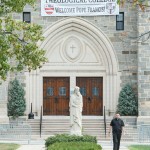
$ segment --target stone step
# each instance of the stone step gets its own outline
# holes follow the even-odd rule
[[[32,134],[31,139],[48,139],[46,138],[51,137],[54,135],[41,135],[41,136],[40,138],[40,134],[38,135],[33,135]],[[103,137],[101,136],[92,135],[95,136],[96,136],[98,141],[112,141],[112,137],[110,137],[106,136],[106,139],[104,135]],[[135,138],[130,137],[126,138],[122,137],[122,139],[120,140],[125,141],[131,141],[129,142],[133,141],[137,141],[138,138],[135,137]]]
[[[46,138],[50,136],[52,136],[56,134],[70,133],[70,120],[68,119],[43,119],[42,122],[42,138]],[[96,136],[98,140],[110,140],[110,137],[107,136],[105,139],[104,124],[104,120],[102,119],[84,119],[82,120],[83,128],[83,134],[88,134],[94,136]],[[129,123],[132,125],[127,124],[127,125],[125,128],[127,134],[124,136],[122,136],[122,140],[127,141],[132,141],[136,140],[138,135],[137,134],[137,129],[135,124],[131,122]],[[40,120],[38,119],[30,119],[25,122],[29,123],[32,129],[32,137],[30,138],[36,139],[40,138],[39,131],[40,133]],[[111,119],[107,119],[106,125],[106,129],[107,131],[109,130],[109,126]]]
[[[70,126],[71,125],[63,125],[65,126],[61,125],[42,125],[42,129],[49,128],[49,129],[56,128],[68,128],[69,130]],[[104,126],[93,126],[95,125],[91,126],[87,126],[89,125],[85,126],[83,125],[82,127],[85,129],[98,129],[102,130],[100,129],[104,130]],[[135,130],[137,130],[137,128],[131,127],[125,127],[126,132],[127,131],[131,131],[131,132]],[[34,128],[39,129],[40,127],[40,125],[30,125],[31,128]],[[108,128],[110,127],[106,127],[106,130],[110,129]]]
[[[59,121],[61,122],[42,122],[42,124],[70,124],[70,122],[63,122]],[[93,125],[91,124],[98,125],[104,125],[104,123],[102,122],[83,122],[81,123],[87,125],[85,124],[90,124]],[[30,124],[40,124],[40,122],[27,122]],[[106,124],[108,126],[111,124]]]
[[[65,123],[59,122],[55,123],[57,122],[51,123],[43,123],[42,121],[42,125],[48,125],[46,126],[53,125],[55,126],[60,125],[70,125],[70,123]],[[104,123],[90,123],[86,122],[88,123],[82,123],[83,126],[88,126],[86,125],[91,126],[98,126],[102,127],[100,126],[104,127]],[[36,125],[40,125],[40,123],[39,122],[35,123],[37,122],[31,122],[33,123],[28,122],[28,124],[35,126]],[[135,125],[127,125],[124,127],[130,127],[137,128],[137,126]],[[106,123],[106,127],[109,127],[111,125],[107,124]]]

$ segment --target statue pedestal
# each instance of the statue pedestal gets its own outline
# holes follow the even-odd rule
[[[71,135],[83,136],[82,135],[81,129],[80,131],[72,131],[71,129],[70,134]]]
[[[0,124],[4,124],[2,123],[6,124],[4,123],[9,123],[9,117],[7,115],[7,102],[5,101],[0,101]]]

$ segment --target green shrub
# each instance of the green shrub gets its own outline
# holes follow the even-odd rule
[[[96,144],[97,143],[85,142],[68,142],[70,143],[66,142],[62,142],[60,143],[55,143],[49,146],[48,149],[49,150],[102,150],[101,146]]]
[[[45,145],[47,148],[48,146],[53,144],[57,142],[57,143],[62,142],[88,142],[97,143],[97,141],[96,137],[88,135],[79,136],[66,134],[58,134],[52,137],[48,137],[46,140]]]
[[[128,84],[124,86],[120,92],[119,97],[117,108],[117,113],[118,113],[123,116],[134,116],[138,115],[138,101],[136,95],[133,90],[131,86],[131,85]]]
[[[24,115],[24,111],[26,110],[25,92],[23,87],[16,78],[14,80],[10,82],[8,94],[8,116],[13,116],[11,117],[15,118],[19,116],[23,116]]]

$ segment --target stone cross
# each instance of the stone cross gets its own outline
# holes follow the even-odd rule
[[[72,49],[72,54],[74,51],[75,48],[77,48],[72,45],[70,48]]]

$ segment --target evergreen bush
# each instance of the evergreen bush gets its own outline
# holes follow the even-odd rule
[[[122,89],[120,92],[119,97],[117,108],[117,113],[121,114],[119,115],[128,116],[134,116],[138,115],[138,101],[136,95],[133,90],[131,86],[128,84],[126,84]]]
[[[25,108],[26,110],[26,105],[24,95],[25,97],[25,92],[22,86],[16,78],[12,81],[11,81],[9,86],[8,93],[8,116],[13,116],[11,117],[15,118],[19,116],[23,116],[24,114]]]
[[[58,134],[52,137],[48,137],[46,140],[45,145],[47,148],[50,144],[51,145],[55,143],[62,142],[88,142],[97,143],[97,140],[95,136],[86,135],[80,136],[65,134]]]

